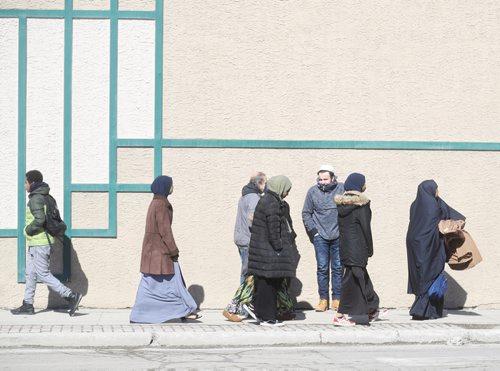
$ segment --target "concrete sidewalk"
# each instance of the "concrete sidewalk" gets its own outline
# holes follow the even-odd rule
[[[469,309],[448,311],[448,315],[442,319],[420,322],[411,320],[408,314],[408,310],[394,309],[383,319],[368,325],[359,325],[351,327],[337,327],[332,325],[333,312],[298,311],[296,320],[286,322],[286,326],[275,328],[257,326],[254,320],[246,320],[240,323],[229,322],[222,315],[222,310],[204,310],[199,313],[203,316],[199,321],[175,322],[157,325],[128,324],[129,309],[114,310],[81,308],[74,317],[70,317],[65,311],[39,310],[32,316],[15,316],[5,309],[0,309],[0,347],[21,347],[28,346],[51,347],[136,347],[154,346],[175,347],[219,347],[275,345],[364,344],[377,344],[442,343],[459,345],[466,343],[500,343],[500,310],[485,310]]]

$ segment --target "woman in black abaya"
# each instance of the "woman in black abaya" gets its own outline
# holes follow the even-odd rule
[[[410,209],[410,220],[406,239],[409,279],[407,293],[415,295],[415,300],[410,310],[410,314],[414,320],[421,320],[439,318],[443,316],[444,296],[438,297],[429,297],[428,290],[433,283],[444,270],[446,255],[444,241],[440,235],[438,227],[440,220],[452,219],[465,221],[465,217],[445,203],[438,195],[438,186],[434,180],[426,180],[419,185],[416,198]]]

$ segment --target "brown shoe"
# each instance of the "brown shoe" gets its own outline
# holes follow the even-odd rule
[[[333,301],[332,299],[331,306],[331,310],[337,311],[339,307],[340,303],[340,300],[336,299],[334,299]]]
[[[319,303],[315,309],[316,312],[323,312],[327,310],[328,308],[328,300],[324,299],[320,299]]]
[[[223,316],[227,318],[229,321],[234,322],[240,322],[242,321],[240,317],[238,315],[231,313],[226,310],[223,311]]]

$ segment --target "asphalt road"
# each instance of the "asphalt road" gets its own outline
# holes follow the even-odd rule
[[[206,349],[126,348],[116,349],[112,348],[90,349],[52,349],[36,348],[0,349],[0,370],[123,370],[210,369],[302,369],[399,370],[405,369],[432,370],[464,369],[471,370],[500,370],[500,345],[461,345],[457,346],[443,345],[387,345],[385,346],[324,346],[302,347],[261,347]]]

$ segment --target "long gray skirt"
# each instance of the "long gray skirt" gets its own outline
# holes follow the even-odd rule
[[[137,293],[135,303],[130,315],[130,321],[136,323],[161,323],[170,320],[184,317],[196,311],[197,305],[193,298],[187,290],[184,283],[178,262],[174,262],[174,275],[155,275],[143,274],[140,283]]]

